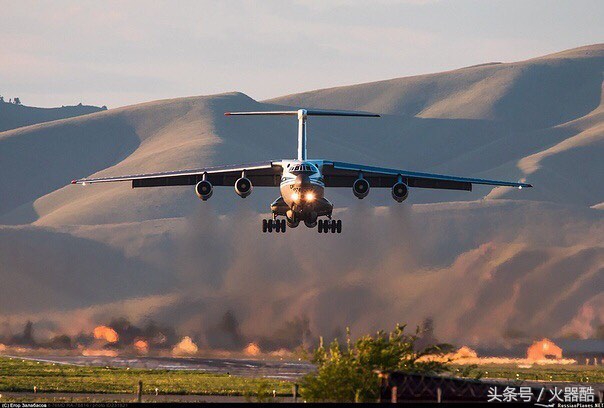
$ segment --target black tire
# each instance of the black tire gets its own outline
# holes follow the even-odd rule
[[[342,220],[337,220],[336,225],[336,230],[338,234],[341,233],[342,229]]]
[[[268,223],[267,219],[263,219],[262,222],[262,232],[265,233],[267,232],[268,227]]]
[[[332,220],[330,224],[330,232],[332,233],[336,233],[337,228],[337,224],[335,220]]]
[[[267,229],[269,233],[272,233],[273,227],[273,220],[269,219],[268,221],[267,219]]]
[[[281,230],[282,232],[286,232],[286,220],[284,219],[285,220],[281,220]]]
[[[322,233],[323,225],[323,220],[318,220],[318,225],[317,229],[318,233]]]
[[[275,227],[275,231],[276,233],[280,233],[281,231],[281,225],[282,225],[280,220],[274,220]]]

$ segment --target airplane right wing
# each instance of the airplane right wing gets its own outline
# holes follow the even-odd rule
[[[71,183],[84,185],[98,183],[130,181],[132,184],[132,188],[149,187],[195,185],[205,177],[213,186],[233,186],[236,180],[241,177],[244,171],[246,177],[251,180],[253,186],[266,187],[270,187],[279,186],[282,172],[282,169],[278,162],[267,161],[263,162],[237,165],[229,165],[159,173],[153,173],[101,178],[86,178],[73,180]]]
[[[479,184],[497,186],[505,186],[521,188],[524,187],[532,187],[532,185],[526,183],[470,178],[436,174],[415,172],[404,170],[377,167],[348,163],[332,161],[323,161],[323,172],[324,182],[326,187],[351,187],[360,174],[368,181],[371,187],[384,188],[390,188],[398,181],[399,177],[410,187],[421,188],[462,190],[471,191],[473,184]]]

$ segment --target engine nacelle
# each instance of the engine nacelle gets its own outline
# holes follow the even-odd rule
[[[235,183],[235,190],[238,195],[242,198],[245,198],[251,194],[253,186],[251,182],[248,178],[244,177],[240,177]]]
[[[408,196],[409,192],[408,187],[405,183],[401,182],[397,182],[392,188],[391,192],[392,194],[393,199],[397,201],[397,202],[401,202],[405,200]]]
[[[195,191],[198,197],[204,201],[208,200],[212,195],[213,193],[213,188],[212,184],[208,181],[207,180],[203,180],[199,182],[198,182],[196,186],[195,187]]]
[[[362,199],[366,197],[369,193],[370,187],[370,185],[368,181],[362,178],[358,178],[353,184],[352,188],[354,194],[357,198]]]

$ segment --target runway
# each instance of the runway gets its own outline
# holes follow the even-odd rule
[[[95,356],[6,356],[19,359],[30,360],[60,364],[65,364],[81,366],[91,366],[125,368],[155,369],[162,370],[192,370],[210,373],[228,374],[247,377],[260,377],[289,380],[297,379],[313,370],[314,366],[308,362],[293,360],[271,360],[224,358],[146,357],[119,357]]]

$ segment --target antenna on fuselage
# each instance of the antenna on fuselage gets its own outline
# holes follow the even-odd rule
[[[292,111],[267,111],[245,112],[226,112],[224,116],[249,115],[281,115],[298,116],[298,160],[303,161],[307,159],[307,151],[306,147],[307,143],[306,128],[306,121],[308,116],[340,116],[363,117],[380,117],[380,115],[371,113],[348,111],[325,110],[305,109],[300,109]]]

